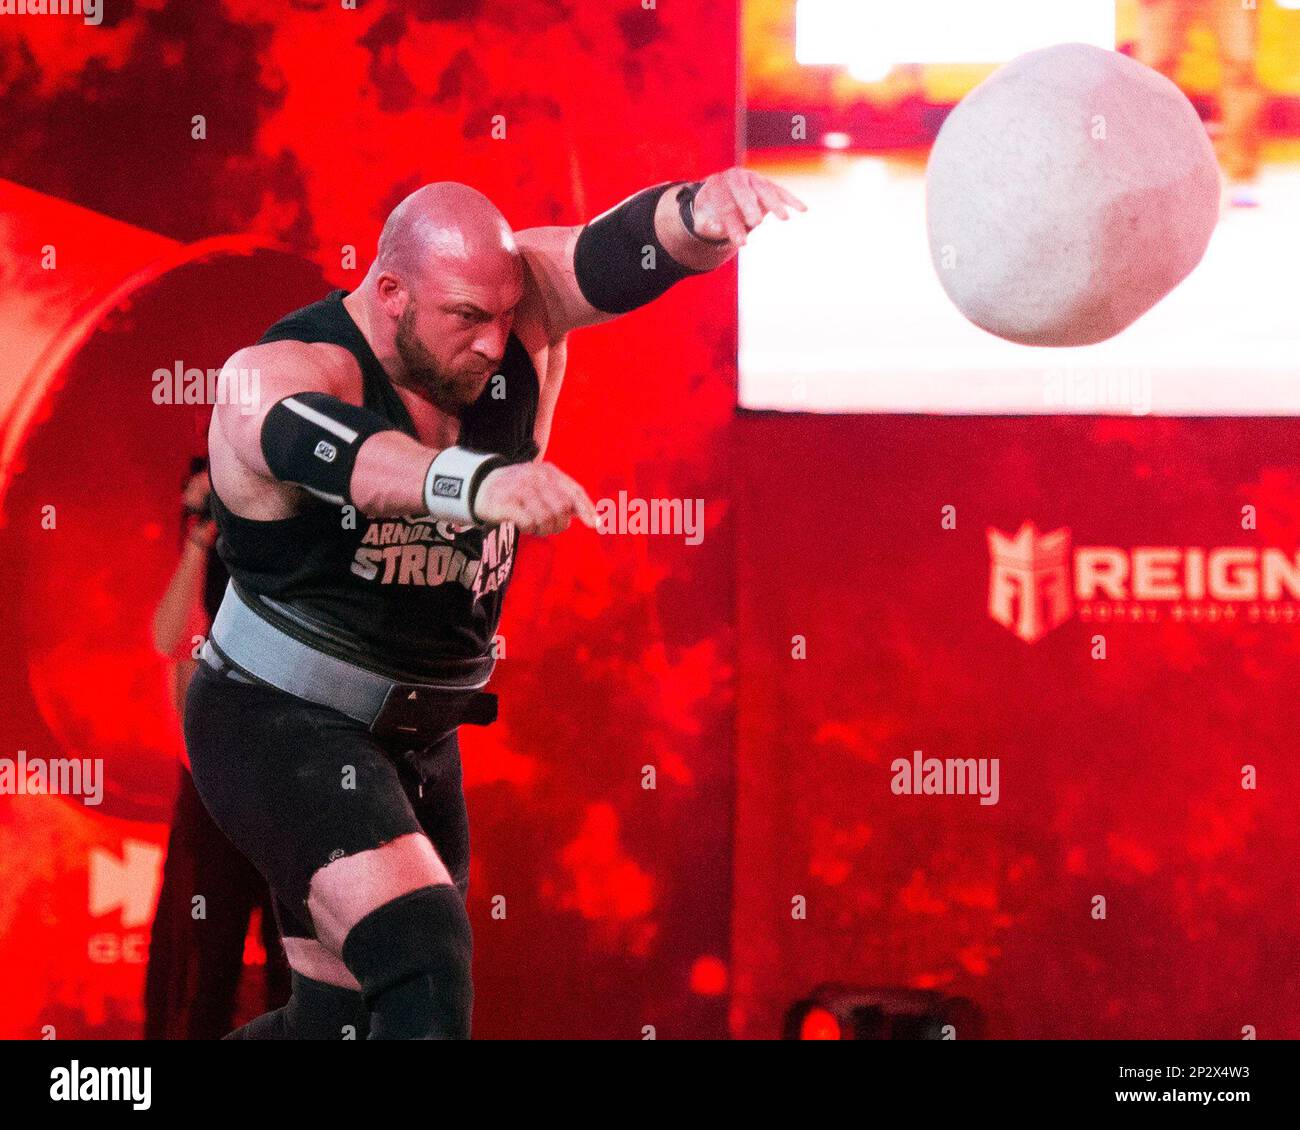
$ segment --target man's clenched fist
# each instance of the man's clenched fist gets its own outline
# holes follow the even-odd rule
[[[583,488],[576,481],[552,464],[543,461],[514,464],[491,471],[483,480],[475,496],[474,512],[483,523],[494,525],[510,520],[521,532],[548,535],[564,531],[575,516],[591,528],[597,528],[598,520],[594,504]]]

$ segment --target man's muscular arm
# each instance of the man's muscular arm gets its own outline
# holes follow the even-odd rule
[[[663,292],[678,274],[705,273],[730,260],[767,213],[788,219],[788,207],[806,211],[806,206],[788,191],[747,169],[733,168],[709,177],[694,198],[693,211],[697,236],[686,229],[676,197],[684,182],[674,182],[656,198],[652,214],[636,205],[661,186],[637,194],[583,226],[529,228],[516,233],[516,239],[533,284],[524,307],[544,327],[552,344],[574,329],[608,321]],[[645,253],[652,237],[671,260],[657,286],[644,290],[649,297],[638,297],[636,291],[645,278],[635,273],[650,270]],[[579,239],[587,239],[586,256],[579,255]]]
[[[220,403],[215,407],[210,435],[213,485],[229,507],[249,518],[283,517],[300,509],[308,492],[302,484],[279,475],[269,466],[264,442],[268,415],[284,398],[306,393],[323,394],[347,403],[348,385],[345,368],[331,351],[309,344],[289,341],[249,347],[234,354],[225,367],[258,373],[256,404]],[[436,452],[395,429],[370,435],[357,450],[350,485],[350,501],[363,513],[374,517],[416,512],[422,505],[423,475]]]
[[[301,507],[304,491],[347,504],[374,518],[429,511],[425,489],[429,468],[441,450],[418,442],[373,413],[348,402],[346,374],[329,352],[305,343],[280,342],[240,350],[227,363],[228,368],[258,371],[259,398],[253,409],[234,403],[216,405],[209,436],[213,486],[229,508],[245,517],[266,519],[288,516]],[[574,516],[595,527],[595,506],[577,483],[551,464],[531,463],[502,467],[485,475],[474,501],[475,514],[483,525],[511,521],[525,532],[552,533],[565,529]],[[324,442],[337,450],[321,463],[350,469],[350,474],[335,476],[337,483],[318,476],[311,460],[313,442]],[[311,426],[319,418],[320,435],[305,430],[295,438],[287,428]],[[294,444],[307,440],[301,452],[284,451],[286,434]]]

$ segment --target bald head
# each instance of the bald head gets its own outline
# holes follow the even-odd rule
[[[456,181],[431,182],[409,195],[394,208],[387,219],[379,239],[376,268],[398,275],[409,286],[420,286],[430,271],[491,276],[503,271],[510,272],[518,269],[518,253],[510,226],[491,200],[474,188]]]
[[[456,414],[475,401],[504,358],[515,310],[524,295],[524,264],[508,222],[488,197],[467,185],[450,181],[428,184],[407,197],[390,213],[380,236],[377,255],[362,285],[346,301],[390,376],[418,390],[441,409]]]

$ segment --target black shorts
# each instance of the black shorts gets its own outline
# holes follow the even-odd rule
[[[266,879],[270,887],[282,936],[315,938],[306,902],[312,874],[333,860],[382,845],[404,834],[425,832],[463,895],[467,896],[470,846],[457,732],[455,728],[431,746],[415,751],[371,734],[363,724],[335,710],[309,702],[266,685],[237,681],[200,662],[187,694],[183,725],[196,789],[215,822]]]

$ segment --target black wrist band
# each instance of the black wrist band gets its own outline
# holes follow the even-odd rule
[[[695,229],[693,202],[696,195],[705,182],[697,181],[684,185],[678,192],[676,198],[679,205],[679,210],[684,225],[689,234],[702,242],[719,246],[730,243],[729,239],[714,239],[700,235]]]

